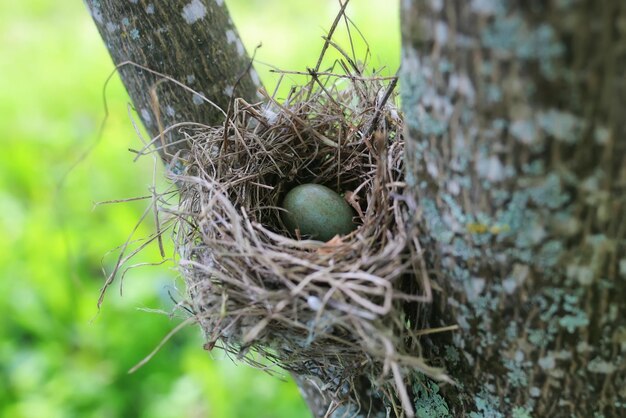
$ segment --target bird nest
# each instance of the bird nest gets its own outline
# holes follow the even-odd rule
[[[411,375],[418,371],[438,380],[452,382],[441,370],[427,365],[420,355],[419,336],[448,329],[426,330],[421,308],[431,300],[431,289],[421,249],[405,195],[402,120],[395,105],[396,78],[364,77],[362,69],[353,66],[354,73],[314,75],[309,83],[293,90],[282,104],[269,97],[263,103],[251,104],[236,98],[223,126],[179,127],[186,141],[185,152],[172,156],[167,168],[168,177],[178,188],[179,201],[173,207],[160,198],[153,207],[169,217],[178,256],[176,260],[187,287],[188,300],[184,304],[192,317],[175,329],[193,320],[204,330],[207,351],[218,347],[253,365],[264,367],[255,354],[315,385],[334,409],[346,401],[367,408],[368,400],[358,398],[365,380],[368,396],[384,399],[398,416],[413,414],[409,394]],[[283,221],[281,203],[287,192],[298,184],[319,183],[341,194],[354,211],[357,228],[346,235],[337,235],[327,241],[311,240],[287,228]],[[98,305],[126,259],[121,256],[102,289]],[[147,362],[152,354],[132,369]],[[162,235],[161,229],[150,240]]]
[[[421,253],[405,198],[402,123],[395,105],[395,80],[351,74],[328,76],[323,84],[316,76],[309,84],[294,90],[283,105],[271,99],[253,106],[238,98],[223,126],[185,130],[189,152],[173,163],[169,175],[179,188],[181,198],[174,213],[177,221],[175,239],[180,259],[178,263],[186,283],[193,317],[205,332],[207,350],[219,346],[252,363],[257,352],[286,370],[313,378],[329,393],[335,393],[335,401],[356,397],[351,391],[356,376],[368,376],[378,389],[407,400],[403,381],[408,371],[420,370],[431,376],[442,377],[439,370],[429,368],[419,356],[420,305],[430,299],[430,288],[423,272]],[[341,194],[354,210],[357,228],[347,235],[338,236],[326,242],[304,239],[286,228],[282,220],[280,203],[288,190],[301,183],[320,183]]]

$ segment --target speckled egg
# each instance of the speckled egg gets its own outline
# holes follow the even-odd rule
[[[318,184],[302,184],[289,191],[283,200],[282,207],[287,211],[282,214],[283,222],[292,233],[298,228],[301,235],[318,240],[327,241],[337,235],[344,235],[357,228],[353,221],[353,211],[346,201],[337,193],[329,188]]]

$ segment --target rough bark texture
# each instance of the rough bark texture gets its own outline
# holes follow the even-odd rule
[[[408,181],[415,193],[415,218],[425,235],[420,237],[431,264],[430,278],[442,288],[432,305],[431,327],[455,322],[462,328],[449,339],[423,341],[434,362],[445,367],[460,385],[436,390],[434,383],[417,383],[416,399],[418,416],[529,417],[626,417],[626,135],[626,4],[623,0],[534,1],[456,0],[409,0],[403,2],[403,68],[401,76],[402,97],[408,133]]]
[[[261,84],[222,0],[165,0],[157,1],[135,0],[87,0],[86,4],[116,65],[130,61],[177,80],[196,92],[189,91],[150,72],[132,65],[122,65],[119,70],[122,80],[145,127],[153,137],[159,134],[160,130],[182,122],[196,122],[206,124],[222,123],[224,115],[204,99],[210,100],[226,112],[231,96],[242,97],[250,101],[257,101],[256,90]],[[177,131],[173,130],[165,136],[166,143],[171,144],[178,140]],[[159,104],[157,108],[150,91],[155,86]],[[175,145],[167,149],[172,154],[179,148]]]

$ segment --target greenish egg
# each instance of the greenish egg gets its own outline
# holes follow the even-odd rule
[[[302,184],[289,191],[283,200],[282,207],[287,211],[282,214],[283,222],[292,233],[299,228],[300,234],[317,240],[328,241],[336,235],[345,235],[357,228],[353,221],[353,210],[339,194],[327,187],[317,184]]]

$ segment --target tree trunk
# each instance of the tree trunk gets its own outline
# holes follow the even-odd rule
[[[418,415],[426,416],[437,407],[453,416],[526,417],[626,417],[626,163],[626,119],[622,116],[626,103],[626,3],[620,0],[526,1],[411,0],[403,2],[403,57],[401,85],[407,132],[408,181],[412,189],[423,247],[427,249],[431,278],[442,289],[432,305],[431,327],[456,322],[461,328],[449,339],[424,341],[431,357],[448,370],[460,386],[418,391]]]
[[[260,82],[225,6],[223,0],[165,0],[154,2],[139,0],[122,1],[116,0],[86,0],[87,6],[115,64],[119,66],[119,74],[146,129],[153,138],[165,129],[184,122],[194,122],[211,125],[223,122],[231,97],[242,97],[250,102],[257,99],[256,91]],[[163,158],[185,146],[176,130],[171,130],[165,135],[164,142],[169,145],[165,151],[160,143],[156,144]],[[188,89],[172,81],[167,81],[165,76],[184,84]],[[210,104],[207,99],[217,106]]]

